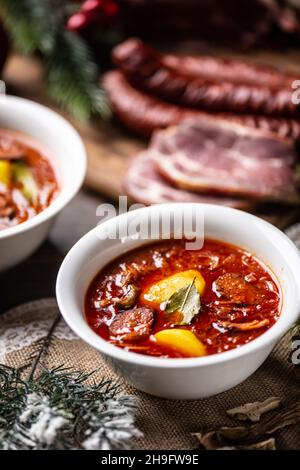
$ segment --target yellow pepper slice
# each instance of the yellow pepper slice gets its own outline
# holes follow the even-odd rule
[[[9,186],[11,179],[11,164],[9,161],[5,160],[0,160],[0,183],[2,183],[5,187]]]
[[[25,197],[33,204],[37,204],[38,200],[38,187],[34,177],[29,167],[25,163],[21,162],[17,162],[13,164],[13,176],[15,180],[22,185],[22,192]]]
[[[187,286],[194,280],[195,286],[197,290],[201,295],[204,290],[205,286],[205,281],[203,277],[199,271],[191,269],[177,273],[162,280],[152,285],[141,294],[141,300],[147,303],[160,304],[170,299],[170,298],[174,293]]]
[[[206,355],[206,350],[205,346],[196,336],[192,331],[183,329],[173,328],[175,329],[168,329],[157,332],[154,336],[158,344],[175,349],[179,352],[187,356],[192,357],[198,357]]]

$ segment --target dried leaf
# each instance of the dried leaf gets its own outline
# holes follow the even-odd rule
[[[221,448],[223,443],[220,440],[220,443],[218,439],[217,432],[215,431],[209,431],[211,432],[204,433],[200,432],[196,433],[192,433],[192,434],[206,450],[214,450],[218,448]],[[226,445],[224,442],[224,446]]]
[[[257,442],[258,443],[244,445],[230,446],[221,447],[216,449],[217,450],[276,450],[276,442],[274,438],[269,438],[269,439]]]
[[[276,397],[271,397],[261,402],[248,403],[232,409],[228,410],[227,413],[229,416],[242,421],[249,420],[253,422],[258,422],[263,414],[278,408],[281,403],[280,399]]]
[[[198,440],[207,450],[211,450],[234,445],[233,446],[251,444],[256,440],[265,436],[274,434],[277,431],[283,428],[300,423],[300,401],[297,401],[284,409],[280,410],[274,415],[260,422],[247,426],[239,426],[231,427],[225,426],[206,433],[195,433],[194,435]]]
[[[276,450],[276,442],[274,438],[269,438],[269,439],[257,442],[257,443],[252,444],[238,447],[239,449],[248,450]]]
[[[263,421],[253,425],[250,428],[249,437],[255,437],[261,435],[268,435],[272,434],[278,430],[284,428],[288,426],[294,425],[300,422],[300,401],[296,401],[296,402],[289,406],[283,409],[278,411],[275,415]]]
[[[195,283],[195,277],[192,282],[188,285],[182,288],[173,294],[167,302],[165,312],[168,313],[180,312],[182,316],[181,321],[176,322],[176,324],[185,325],[190,324],[193,318],[199,311],[201,306],[200,301],[200,295],[196,288]]]
[[[260,441],[254,443],[229,445],[231,444],[229,440],[227,442],[222,436],[218,436],[217,432],[213,431],[206,433],[197,433],[193,434],[198,440],[203,447],[207,450],[276,450],[276,443],[274,437]]]

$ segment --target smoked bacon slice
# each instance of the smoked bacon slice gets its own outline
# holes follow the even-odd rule
[[[200,193],[207,193],[229,197],[241,197],[250,198],[262,201],[278,201],[290,203],[295,203],[299,202],[295,169],[297,154],[292,144],[288,141],[258,130],[253,130],[243,126],[225,121],[212,119],[199,119],[195,121],[185,122],[171,128],[155,132],[151,142],[151,150],[156,162],[156,167],[161,175],[179,188]]]

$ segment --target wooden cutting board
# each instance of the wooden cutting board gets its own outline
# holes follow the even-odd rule
[[[129,132],[116,122],[104,123],[100,121],[84,124],[72,120],[69,116],[65,115],[79,132],[82,137],[86,147],[88,156],[88,167],[86,179],[86,185],[90,188],[113,200],[117,200],[119,195],[123,193],[122,181],[131,158],[148,144]],[[9,93],[28,98],[46,105],[63,115],[61,111],[49,98],[46,93],[42,66],[36,58],[27,58],[12,54],[6,66],[3,77],[7,85]],[[299,73],[300,80],[300,52],[293,52],[286,54],[257,53],[253,56],[246,55],[248,59],[259,62],[278,66]],[[284,215],[267,214],[269,219],[277,225],[283,227],[295,220],[300,220],[300,210],[297,208],[286,211]],[[238,55],[227,54],[228,57],[243,57]]]

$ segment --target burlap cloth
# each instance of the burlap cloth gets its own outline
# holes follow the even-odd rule
[[[139,400],[139,409],[137,419],[137,425],[144,434],[144,438],[136,440],[133,444],[134,449],[167,449],[174,450],[198,448],[198,444],[195,438],[191,433],[206,429],[216,429],[219,425],[234,424],[232,420],[226,416],[226,410],[244,403],[262,400],[271,396],[277,396],[282,398],[284,402],[289,400],[299,392],[300,383],[297,378],[294,367],[288,358],[291,352],[291,337],[285,337],[278,345],[271,355],[258,371],[243,383],[229,391],[208,399],[193,401],[166,400],[153,397],[138,391],[126,384],[122,384],[121,391],[138,396]],[[0,362],[13,366],[23,365],[32,352],[35,344],[46,333],[58,312],[55,299],[45,299],[24,305],[8,312],[0,317]],[[55,331],[53,340],[43,363],[50,368],[63,364],[67,367],[89,371],[99,367],[98,376],[115,377],[114,373],[102,359],[98,352],[77,338],[61,319]],[[277,448],[288,449],[300,449],[300,443],[299,426],[293,426],[280,431],[276,436]]]

